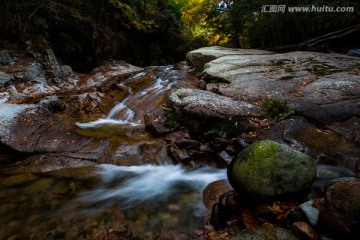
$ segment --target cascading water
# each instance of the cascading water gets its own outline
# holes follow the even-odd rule
[[[143,79],[149,78],[145,72],[141,72],[126,80],[118,85],[119,88],[123,88],[127,93],[127,97],[115,106],[112,109],[106,117],[92,122],[82,123],[75,123],[78,127],[83,129],[90,128],[95,128],[105,124],[115,124],[132,127],[141,125],[143,122],[143,117],[148,106],[160,101],[165,93],[171,89],[175,79],[164,79],[165,74],[173,68],[168,66],[164,68],[160,74],[151,78],[150,84],[146,83],[143,88],[138,89],[137,91],[133,91],[132,87],[127,85],[133,85],[143,81]]]
[[[9,176],[0,176],[1,187],[0,198],[1,211],[0,226],[0,239],[112,239],[113,235],[117,239],[139,239],[155,239],[164,235],[169,239],[191,239],[195,229],[204,225],[207,219],[203,215],[206,210],[202,204],[202,191],[210,182],[226,178],[225,170],[207,167],[200,167],[192,170],[180,165],[174,165],[168,155],[165,143],[160,139],[153,138],[144,130],[143,117],[145,113],[161,106],[174,88],[197,86],[185,71],[167,66],[163,67],[149,67],[142,72],[117,84],[120,102],[103,118],[89,122],[77,122],[76,133],[95,138],[89,143],[90,147],[85,146],[81,153],[74,153],[74,158],[91,150],[100,152],[99,159],[94,159],[99,165],[80,168],[70,168],[55,170],[42,175],[29,174]],[[105,165],[99,163],[114,163]]]
[[[151,214],[150,219],[158,219],[168,211],[166,208],[170,203],[180,207],[184,213],[172,213],[174,218],[183,221],[190,219],[189,214],[201,225],[204,221],[198,219],[206,212],[202,202],[202,192],[207,185],[215,180],[226,179],[226,169],[217,169],[209,167],[202,167],[192,170],[187,170],[184,166],[172,164],[170,159],[167,155],[165,145],[158,156],[158,160],[152,164],[146,164],[134,166],[99,165],[95,175],[99,178],[98,183],[90,190],[83,193],[63,210],[67,216],[91,215],[95,212],[100,212],[114,205],[123,212],[137,212],[138,219],[144,211]],[[129,129],[123,134],[128,135],[133,128],[143,128],[143,116],[147,111],[159,106],[163,102],[164,96],[168,95],[177,78],[170,74],[172,67],[165,67],[155,74],[142,72],[120,83],[118,87],[128,92],[126,97],[113,108],[106,117],[92,122],[75,124],[82,129],[99,129],[105,125],[113,125],[117,128]],[[121,145],[115,153],[115,158],[121,159],[131,152],[137,152],[137,146]],[[176,227],[181,231],[193,231],[195,226],[193,220]],[[145,140],[141,139],[135,145]],[[138,232],[141,236],[144,233]]]

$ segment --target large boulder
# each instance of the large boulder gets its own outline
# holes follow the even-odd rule
[[[248,99],[252,101],[260,101],[265,98],[273,98],[286,101],[289,107],[307,118],[324,125],[328,125],[333,129],[350,139],[354,138],[359,139],[359,124],[351,134],[346,133],[342,129],[348,125],[347,120],[359,116],[360,112],[358,105],[360,97],[360,78],[359,71],[360,59],[356,57],[338,54],[330,54],[310,52],[291,52],[289,53],[258,55],[239,55],[229,54],[211,61],[205,65],[204,74],[208,81],[223,82],[228,84],[218,84],[216,89],[212,90],[234,99]]]
[[[282,197],[287,197],[302,193],[310,187],[316,177],[316,165],[314,160],[310,157],[300,152],[289,147],[270,140],[265,140],[254,143],[240,153],[231,163],[228,168],[228,178],[235,191],[241,196],[248,200],[259,201]]]
[[[328,188],[325,197],[325,202],[323,207],[320,212],[320,222],[327,228],[336,234],[343,237],[351,235],[358,237],[360,233],[360,182],[341,182],[333,185]]]
[[[180,89],[170,95],[169,100],[169,105],[174,108],[182,111],[187,114],[197,117],[204,118],[208,118],[227,119],[237,117],[259,117],[264,115],[264,114],[260,107],[251,104],[246,102],[233,100],[230,98],[218,95],[214,93],[202,90],[194,89]]]
[[[258,55],[271,54],[272,52],[264,50],[250,49],[240,49],[228,48],[217,46],[214,46],[210,47],[205,47],[189,52],[186,56],[187,61],[193,66],[197,68],[203,68],[205,64],[213,60],[224,56],[235,55]]]

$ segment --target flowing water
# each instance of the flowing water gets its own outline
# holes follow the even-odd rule
[[[202,204],[202,191],[211,182],[226,178],[226,170],[213,168],[206,166],[190,170],[183,166],[173,164],[167,153],[165,143],[152,137],[144,131],[143,117],[149,110],[162,106],[170,92],[179,87],[191,87],[182,74],[171,66],[149,68],[144,71],[118,83],[118,87],[125,93],[123,99],[103,118],[91,121],[76,121],[76,132],[82,135],[104,139],[109,142],[113,149],[105,153],[115,164],[104,164],[93,167],[85,167],[74,169],[62,169],[40,174],[0,175],[0,239],[140,239],[192,239],[195,229],[204,225],[208,218],[208,212]],[[334,170],[327,165],[318,165],[324,174],[340,173],[349,161],[345,160]],[[357,159],[358,149],[354,152],[346,150],[350,155],[345,159]]]
[[[102,232],[121,227],[124,239],[131,239],[136,236],[142,239],[152,239],[158,234],[168,234],[172,232],[177,237],[183,234],[191,236],[196,228],[204,224],[206,220],[206,211],[202,204],[201,195],[202,190],[211,182],[226,178],[225,170],[204,167],[190,171],[179,165],[158,165],[126,166],[100,165],[93,169],[83,169],[77,170],[78,177],[73,176],[65,177],[63,172],[56,171],[45,176],[39,176],[31,174],[1,178],[2,186],[0,200],[0,211],[1,215],[0,224],[0,239],[82,239],[84,235],[93,237],[97,231]]]
[[[154,239],[160,235],[166,239],[191,239],[195,229],[205,224],[207,220],[207,212],[202,203],[202,191],[211,182],[226,178],[226,169],[217,169],[206,166],[190,170],[180,165],[173,164],[167,155],[164,143],[157,144],[159,140],[154,139],[143,131],[143,117],[146,112],[163,104],[174,85],[180,84],[172,66],[166,66],[142,72],[117,84],[126,93],[124,99],[115,106],[106,117],[88,122],[81,121],[76,123],[78,133],[87,136],[109,139],[116,139],[117,148],[113,157],[124,163],[126,158],[127,166],[119,166],[106,164],[76,169],[57,170],[42,174],[33,174],[1,176],[0,195],[0,239]],[[139,146],[148,150],[141,155],[138,151]],[[147,158],[152,159],[146,164],[142,164]],[[161,150],[154,151],[154,146]]]

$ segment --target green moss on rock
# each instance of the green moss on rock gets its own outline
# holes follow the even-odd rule
[[[316,176],[316,166],[314,160],[310,157],[285,145],[269,140],[265,140],[253,144],[241,152],[231,163],[228,169],[228,178],[230,183],[237,192],[246,199],[259,201],[298,194],[310,187]]]

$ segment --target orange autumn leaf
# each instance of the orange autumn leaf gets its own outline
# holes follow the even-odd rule
[[[245,211],[242,211],[242,216],[243,224],[244,224],[246,228],[251,228],[258,227],[262,226],[262,223],[251,213],[247,210],[243,210]]]

